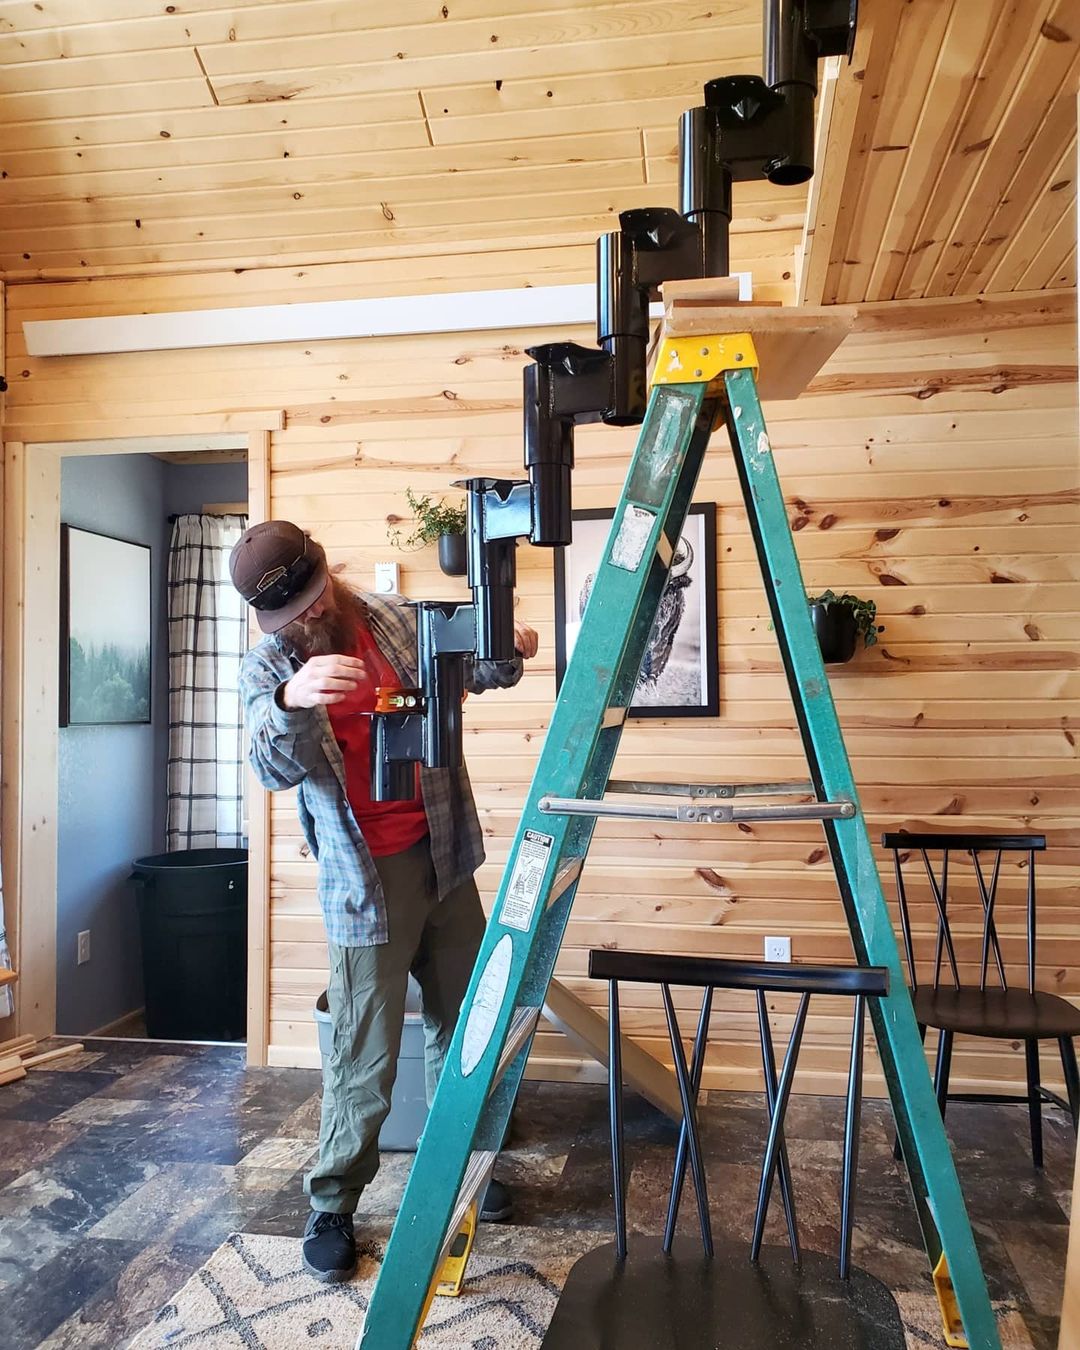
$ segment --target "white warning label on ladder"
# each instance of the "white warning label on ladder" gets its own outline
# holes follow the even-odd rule
[[[525,932],[530,929],[540,894],[541,887],[553,844],[553,836],[526,829],[517,853],[500,916],[502,925]]]

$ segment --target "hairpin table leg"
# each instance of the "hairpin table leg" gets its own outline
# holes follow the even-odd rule
[[[776,1106],[777,1084],[774,1055],[765,994],[763,990],[757,990],[757,999],[759,1028],[768,1117],[771,1125]],[[778,1166],[782,1199],[793,1261],[798,1266],[801,1261],[793,1188],[785,1139],[781,1130]]]
[[[776,1101],[771,1121],[762,1169],[751,1250],[751,1261],[757,1261],[760,1254],[771,1187],[776,1168],[785,1113],[790,1095],[809,1002],[810,995],[805,993],[801,996],[779,1081]]]
[[[845,1122],[842,1186],[842,1206],[839,1271],[840,1279],[849,1278],[853,1220],[853,1190],[858,1167],[862,1079],[865,1000],[857,996],[855,1003]]]
[[[686,1171],[688,1135],[685,1119],[681,1126],[676,1156],[663,1241],[663,1251],[669,1255],[672,1247]],[[699,1091],[704,1065],[713,995],[713,990],[711,986],[705,990],[695,1041],[690,1073],[691,1090],[695,1102]]]
[[[623,1111],[623,1094],[618,982],[612,979],[609,983],[609,1106],[617,1257],[621,1262],[626,1259],[627,1253]]]
[[[697,1129],[695,1096],[690,1083],[680,1032],[668,984],[663,984],[662,991],[683,1112],[684,1127],[687,1137],[691,1167],[695,1188],[703,1245],[706,1255],[712,1256],[714,1251],[708,1204],[707,1188]]]

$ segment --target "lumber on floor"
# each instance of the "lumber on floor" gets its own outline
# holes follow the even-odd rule
[[[36,1054],[39,1043],[35,1037],[27,1035],[18,1037],[0,1044],[0,1086],[27,1077],[27,1071],[50,1065],[59,1060],[83,1052],[83,1043],[74,1042]]]
[[[552,979],[546,995],[543,1011],[543,1017],[587,1053],[607,1067],[608,1062],[609,1030],[607,1020],[556,979]],[[677,1082],[673,1071],[624,1034],[622,1038],[623,1075],[626,1082],[666,1115],[678,1122],[683,1117]]]

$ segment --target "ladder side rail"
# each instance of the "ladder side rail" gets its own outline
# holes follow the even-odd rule
[[[865,820],[859,807],[854,818],[823,821],[858,963],[887,966],[891,975],[889,996],[873,1001],[871,1012],[879,1051],[909,1171],[912,1190],[932,1267],[936,1267],[943,1249],[970,1346],[993,1350],[1001,1345],[949,1145],[938,1110]],[[729,370],[724,373],[726,421],[783,663],[811,775],[821,800],[859,802],[823,662],[806,601],[806,593],[752,370]]]

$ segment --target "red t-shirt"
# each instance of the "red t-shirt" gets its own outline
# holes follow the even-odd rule
[[[348,799],[364,838],[373,856],[380,857],[404,851],[424,837],[429,831],[417,773],[417,795],[409,801],[373,802],[370,788],[370,762],[371,714],[375,709],[376,687],[399,685],[400,678],[381,652],[367,626],[359,623],[353,649],[345,654],[361,658],[367,666],[367,675],[343,701],[327,707],[332,728],[344,759]]]

